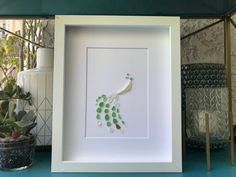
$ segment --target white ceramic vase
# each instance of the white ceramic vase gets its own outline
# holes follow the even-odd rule
[[[44,146],[51,145],[52,125],[52,109],[53,103],[52,105],[53,87],[53,49],[39,48],[37,51],[37,68],[24,71],[18,73],[17,78],[17,84],[22,87],[25,92],[29,91],[32,95],[32,106],[28,105],[25,101],[18,101],[18,109],[31,110],[35,110],[37,117],[37,125],[32,132],[37,136],[36,144],[39,146]]]

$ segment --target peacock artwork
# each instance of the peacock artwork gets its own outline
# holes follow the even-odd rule
[[[125,84],[121,89],[114,93],[109,95],[103,94],[97,97],[96,102],[96,118],[98,127],[102,128],[103,126],[107,127],[110,133],[112,133],[116,131],[121,131],[123,134],[125,126],[127,129],[127,122],[123,119],[121,110],[120,109],[119,97],[126,94],[132,90],[133,78],[128,72],[125,77],[126,80],[127,78],[127,82]]]

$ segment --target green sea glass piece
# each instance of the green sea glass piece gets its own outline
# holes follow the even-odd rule
[[[114,112],[112,112],[112,117],[116,117],[116,113]]]
[[[116,124],[116,129],[120,129],[121,128],[119,124]]]
[[[105,120],[107,120],[107,122],[110,118],[110,117],[107,113],[105,116]]]
[[[113,119],[113,123],[116,124],[118,123],[117,119]]]
[[[107,126],[110,127],[112,126],[112,123],[111,122],[107,122]]]
[[[101,107],[105,106],[104,105],[104,102],[100,102],[99,105]]]
[[[96,110],[99,114],[100,112],[101,114],[102,110],[101,108],[97,108],[97,110]]]
[[[101,118],[100,114],[97,114],[96,117],[97,119],[101,119]]]

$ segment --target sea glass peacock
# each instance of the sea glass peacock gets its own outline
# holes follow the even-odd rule
[[[125,77],[127,80],[126,84],[119,90],[116,92],[110,95],[106,95],[104,94],[100,96],[97,97],[96,102],[96,115],[97,123],[98,127],[103,127],[103,124],[107,125],[106,126],[110,131],[112,133],[117,130],[118,131],[119,130],[122,132],[124,132],[124,127],[127,127],[127,123],[123,120],[122,115],[120,110],[119,97],[122,95],[126,94],[132,90],[133,78],[128,72]]]

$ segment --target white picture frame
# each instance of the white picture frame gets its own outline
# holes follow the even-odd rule
[[[155,17],[133,16],[55,16],[55,39],[54,62],[53,122],[52,149],[52,164],[51,168],[52,172],[182,172],[181,116],[180,52],[180,21],[179,17]],[[91,117],[85,117],[86,102],[80,101],[85,97],[80,95],[93,94],[93,92],[87,90],[89,86],[84,86],[88,81],[88,77],[85,73],[91,73],[90,80],[95,77],[97,71],[91,70],[87,71],[91,64],[86,64],[87,60],[95,62],[96,56],[103,55],[107,55],[104,45],[112,54],[112,56],[116,56],[120,51],[114,49],[121,49],[121,55],[140,57],[133,66],[140,65],[141,69],[144,73],[149,73],[144,78],[147,90],[148,105],[146,110],[148,115],[147,127],[148,136],[140,127],[144,133],[137,136],[133,135],[124,138],[116,137],[101,137],[90,138],[91,144],[86,144],[86,151],[82,147],[86,142],[79,139],[87,138],[83,133],[87,125],[76,122]],[[120,36],[120,43],[113,44],[114,40],[110,40],[110,36],[101,38],[102,35],[107,35],[111,33],[113,36]],[[98,141],[102,141],[106,144],[112,147],[105,150],[110,155],[101,158],[105,153]],[[137,146],[138,150],[139,144],[142,149],[137,151],[137,154],[133,155],[130,146]],[[118,152],[115,146],[118,141],[123,143]],[[139,74],[139,69],[135,70],[137,78],[141,78],[143,74]],[[147,63],[147,69],[141,67],[142,63],[141,60]],[[84,55],[80,54],[76,50],[80,51],[83,47]],[[122,38],[121,31],[124,36],[127,30],[129,35]],[[138,83],[139,79],[134,78],[134,82]],[[108,67],[117,67],[110,63]],[[103,44],[99,39],[105,39]],[[130,49],[124,52],[123,48]],[[87,36],[89,40],[82,38]],[[89,145],[97,147],[95,148],[89,147]],[[143,138],[147,143],[146,147]],[[145,56],[149,61],[145,61]],[[132,61],[127,60],[127,64]],[[98,48],[103,50],[94,50]],[[134,52],[133,49],[139,49]],[[91,136],[94,137],[93,131]],[[137,33],[137,37],[133,36]],[[74,76],[78,74],[78,78]],[[135,105],[137,101],[133,101]],[[109,145],[109,141],[113,143]],[[136,55],[138,51],[140,54]]]

